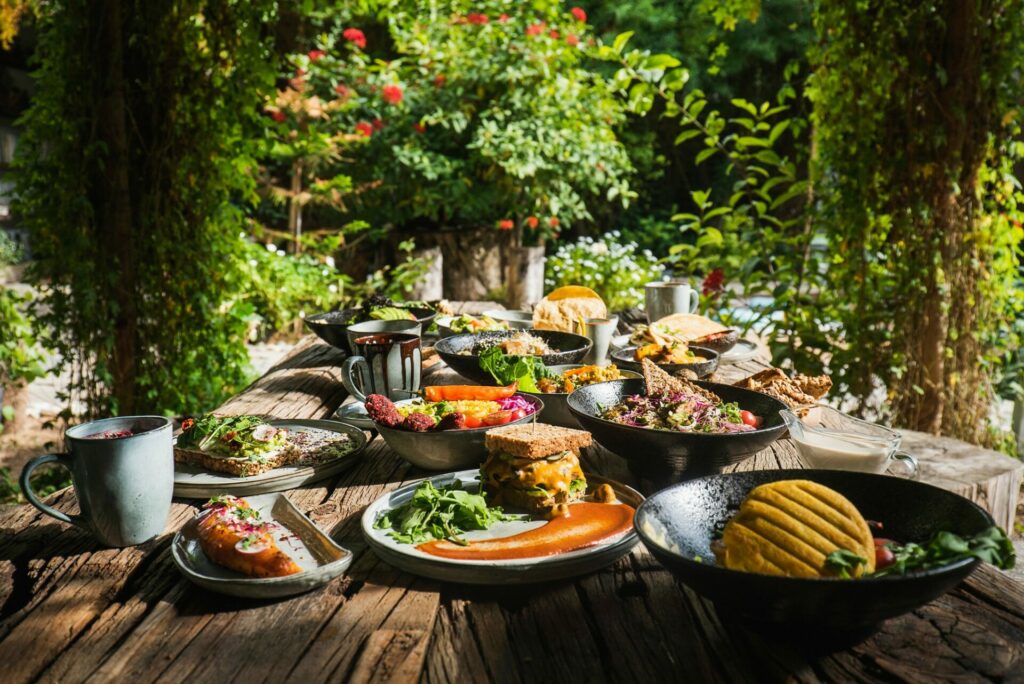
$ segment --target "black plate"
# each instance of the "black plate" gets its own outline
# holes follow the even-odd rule
[[[718,368],[720,356],[718,352],[708,348],[690,345],[689,349],[706,360],[692,363],[677,364],[657,363],[660,368],[673,375],[683,370],[689,370],[694,372],[698,378],[704,378],[709,376]],[[613,352],[611,356],[616,365],[637,372],[642,372],[641,362],[633,360],[637,346],[629,346]]]
[[[598,417],[603,407],[611,407],[630,395],[646,393],[643,379],[611,381],[579,388],[568,396],[568,406],[585,430],[590,431],[600,444],[628,461],[631,469],[640,481],[640,490],[646,494],[683,480],[719,472],[726,466],[741,462],[773,443],[787,430],[779,411],[787,407],[781,402],[765,394],[728,385],[698,381],[694,384],[710,390],[727,402],[737,402],[741,408],[760,416],[764,420],[762,428],[748,432],[726,433],[687,433],[628,426]]]
[[[721,355],[733,348],[739,339],[739,331],[735,329],[730,329],[725,332],[694,340],[694,344],[717,352]]]
[[[328,312],[309,316],[304,319],[307,327],[325,342],[346,352],[350,351],[347,338],[347,330],[350,318],[361,310],[357,308],[350,308],[345,310]],[[436,310],[425,308],[409,308],[409,310],[422,325],[424,332],[436,316]],[[373,319],[362,319],[355,322],[361,322]]]
[[[634,524],[643,542],[656,558],[693,590],[716,603],[718,607],[756,622],[805,626],[813,631],[824,629],[836,632],[863,631],[886,619],[911,611],[952,589],[977,567],[977,559],[964,560],[926,571],[900,576],[852,580],[792,578],[733,571],[717,565],[710,547],[714,534],[729,520],[751,489],[761,484],[786,479],[809,479],[832,488],[848,498],[866,519],[884,523],[884,537],[901,542],[925,542],[942,529],[961,535],[973,535],[995,524],[987,512],[965,498],[933,486],[896,477],[834,470],[777,470],[722,474],[685,482],[657,493],[637,509]]]
[[[577,363],[583,359],[593,344],[587,337],[564,332],[530,329],[524,330],[492,331],[460,334],[445,338],[436,342],[435,349],[448,366],[465,378],[484,385],[495,385],[494,377],[479,367],[479,352],[523,332],[529,333],[543,340],[551,348],[558,351],[540,357],[546,366]],[[471,352],[467,354],[459,352]]]

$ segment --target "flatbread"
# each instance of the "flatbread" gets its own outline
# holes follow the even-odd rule
[[[608,317],[607,307],[602,299],[595,293],[587,288],[569,286],[553,291],[536,305],[533,315],[533,328],[541,330],[549,330],[585,334],[585,330],[580,329],[580,324],[588,318],[599,318],[604,319]]]
[[[694,384],[690,380],[680,377],[671,375],[649,359],[645,358],[641,362],[642,371],[648,396],[652,395],[675,394],[679,393],[697,395],[712,403],[716,404],[722,401],[718,396],[706,389]]]
[[[727,331],[729,328],[704,316],[690,313],[675,313],[656,321],[649,327],[649,335],[657,341],[664,337],[688,343],[715,334]]]

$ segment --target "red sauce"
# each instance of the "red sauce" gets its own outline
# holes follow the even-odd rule
[[[425,553],[446,558],[462,560],[497,560],[527,558],[547,556],[587,547],[619,535],[631,529],[634,512],[633,507],[623,504],[577,503],[569,506],[569,515],[556,518],[542,526],[513,536],[484,541],[472,542],[464,546],[441,540],[420,544],[417,548]]]

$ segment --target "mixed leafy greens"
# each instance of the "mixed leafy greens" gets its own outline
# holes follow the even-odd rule
[[[467,531],[489,529],[494,523],[520,519],[525,516],[504,514],[500,507],[488,507],[484,496],[463,490],[462,481],[456,480],[449,486],[438,489],[429,480],[419,484],[410,501],[380,516],[374,523],[375,529],[392,529],[388,536],[402,543],[416,544],[442,538],[458,544],[466,544],[461,535]]]
[[[233,457],[240,457],[258,460],[262,454],[281,448],[287,444],[287,431],[270,425],[260,417],[248,415],[238,416],[223,416],[207,415],[197,419],[188,419],[182,423],[182,432],[177,439],[177,447]]]
[[[480,368],[490,373],[499,385],[509,385],[516,381],[520,390],[535,393],[541,392],[536,383],[543,378],[557,379],[558,376],[546,368],[541,358],[533,356],[523,356],[507,355],[499,347],[495,346],[484,350],[480,353],[479,360]]]

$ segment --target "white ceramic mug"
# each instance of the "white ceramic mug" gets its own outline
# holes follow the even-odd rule
[[[406,399],[419,390],[421,381],[422,359],[419,336],[405,333],[381,333],[355,339],[357,354],[346,359],[342,367],[342,382],[351,395],[364,403],[368,394],[381,394],[393,400]]]
[[[648,283],[645,287],[645,305],[648,321],[652,323],[666,316],[677,313],[695,313],[699,305],[699,293],[687,283],[676,281],[659,281]]]

